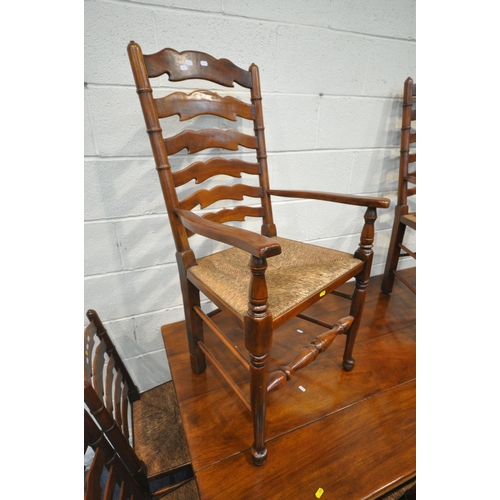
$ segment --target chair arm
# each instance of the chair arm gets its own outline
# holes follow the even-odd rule
[[[267,191],[271,195],[296,198],[303,198],[334,202],[352,205],[369,207],[370,208],[388,208],[390,204],[390,200],[386,198],[381,198],[358,196],[354,195],[330,193],[326,192],[287,190],[273,190],[275,189]]]
[[[243,229],[211,221],[203,218],[187,210],[181,209],[176,209],[175,212],[185,227],[195,233],[233,246],[245,251],[258,258],[266,258],[281,254],[281,246],[274,240],[266,236]]]

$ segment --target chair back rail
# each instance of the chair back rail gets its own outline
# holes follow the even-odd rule
[[[416,131],[415,127],[416,115],[416,86],[411,77],[407,77],[404,86],[401,137],[400,164],[400,169],[398,185],[398,205],[407,205],[407,198],[416,194],[416,169],[410,170],[410,165],[416,163],[416,152],[413,152],[412,145],[416,144]]]
[[[193,210],[217,207],[199,215],[208,220],[221,223],[244,221],[246,217],[262,218],[262,233],[269,236],[276,234],[271,210],[268,175],[258,69],[254,64],[247,70],[238,67],[226,59],[217,59],[203,52],[191,51],[178,52],[173,49],[167,48],[155,54],[143,55],[139,46],[132,41],[128,49],[134,72],[134,76],[154,152],[156,163],[169,212],[178,252],[189,250],[188,239],[193,233],[187,229],[171,214],[177,209]],[[234,87],[237,83],[249,97],[248,103],[232,95],[223,95],[211,90],[195,90],[189,93],[176,92],[164,97],[153,98],[149,80],[165,74],[174,82],[195,79],[201,79],[226,87]],[[197,131],[189,127],[177,134],[164,137],[160,119],[178,115],[180,122],[190,121],[203,115],[210,115],[234,122],[240,120],[253,122],[253,135],[231,128],[203,128]],[[198,159],[187,166],[174,171],[170,163],[175,155],[186,152],[189,156],[204,151],[216,149],[216,154],[202,160]],[[193,181],[200,187],[185,194],[179,188]],[[248,161],[243,155],[246,150],[253,150],[257,161]],[[209,189],[204,185],[209,179],[211,183]],[[244,180],[236,182],[244,176]]]
[[[410,256],[416,260],[416,253],[403,243],[407,226],[416,231],[416,211],[410,211],[408,199],[417,193],[416,164],[416,85],[410,76],[404,81],[402,111],[401,134],[401,143],[398,180],[397,201],[394,214],[394,219],[381,288],[384,293],[392,293],[393,284],[396,277],[416,294],[416,287],[406,279],[397,269],[399,260],[403,257]]]
[[[129,384],[132,384],[136,399],[139,393],[108,335],[100,320],[95,321],[96,315],[95,311],[89,312],[88,316],[91,321],[84,330],[84,351],[85,379],[91,386],[100,400],[112,416],[114,420],[126,437],[130,438],[129,395]]]

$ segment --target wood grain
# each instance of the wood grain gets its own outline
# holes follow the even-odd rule
[[[184,421],[190,433],[190,446],[197,467],[206,467],[231,455],[250,450],[253,465],[263,466],[267,459],[265,441],[301,429],[376,394],[407,381],[404,377],[412,356],[412,339],[399,331],[386,331],[364,341],[354,349],[364,304],[369,295],[367,289],[373,256],[374,226],[378,210],[389,207],[389,199],[318,192],[271,190],[269,181],[259,72],[255,63],[246,71],[225,60],[194,51],[178,52],[169,48],[144,57],[139,46],[131,41],[128,50],[137,90],[150,140],[175,241],[186,316],[186,325],[190,355],[172,354],[172,360],[186,362],[181,374],[174,375],[179,383],[194,390],[180,403]],[[329,201],[367,207],[359,245],[352,260],[316,292],[314,287],[306,288],[307,279],[288,282],[280,297],[290,297],[290,303],[277,308],[273,296],[268,304],[267,282],[265,278],[266,259],[281,252],[281,248],[273,239],[277,234],[271,210],[271,195]],[[201,190],[179,201],[168,157],[186,149],[191,154],[214,147],[235,151],[245,148],[256,149],[259,187],[244,184]],[[221,290],[197,273],[194,253],[189,247],[188,237],[192,232],[234,246],[249,253],[250,284],[243,287],[248,291],[248,299],[239,300],[236,307]],[[313,366],[307,366],[333,339],[334,333],[317,332],[304,338],[295,327],[294,315],[300,314],[353,277],[355,281],[350,310],[327,320],[333,324],[340,318],[352,317],[352,323],[339,335],[341,342]],[[209,91],[196,91],[189,95],[176,92],[171,97],[154,100],[149,79],[165,74],[173,81],[199,78],[230,87],[236,82],[248,88],[251,105],[220,97]],[[254,135],[233,129],[185,130],[172,137],[163,138],[159,118],[174,114],[185,120],[203,114],[214,114],[227,120],[252,119]],[[250,214],[246,209],[229,212],[222,206],[223,214],[201,218],[188,210],[199,206],[206,207],[220,200],[241,200],[253,196],[252,205],[260,204],[262,220],[261,235],[216,222],[220,220],[240,220]],[[230,324],[229,342],[221,346],[219,338],[204,334],[200,318],[192,312],[200,303],[200,292],[221,309],[235,316],[238,324]],[[273,366],[282,368],[285,378],[302,368],[301,376],[284,387],[281,394],[270,394],[267,408],[267,373]],[[250,381],[240,375],[241,366],[235,367],[223,350],[221,358],[209,355],[228,346],[246,356],[250,370]],[[187,170],[178,176],[181,183],[195,172],[197,183],[203,177],[197,165],[191,172]],[[238,414],[243,409],[240,400],[248,407],[244,394],[248,392],[252,419]],[[400,341],[402,355],[394,356],[389,348],[394,342],[393,335]],[[308,390],[294,391],[308,377],[313,377]],[[218,161],[205,170],[212,176],[221,165]],[[231,386],[242,398],[236,398],[224,394]],[[376,377],[388,366],[392,369],[383,380]],[[355,355],[364,367],[348,374],[355,366]],[[231,319],[222,314],[215,320],[223,323]],[[205,369],[207,364],[217,366],[219,372]],[[298,269],[305,278],[308,272],[299,265]],[[226,280],[229,286],[240,277]],[[304,349],[304,344],[312,338],[316,339]],[[356,387],[355,382],[360,375],[364,376]],[[314,328],[328,321],[319,320]],[[278,385],[282,385],[283,377],[279,376]]]
[[[238,184],[231,186],[218,186],[210,190],[204,189],[197,191],[180,202],[180,208],[184,210],[190,210],[199,205],[203,208],[205,208],[220,200],[243,200],[244,196],[259,198],[262,196],[262,189],[259,187],[242,184]]]
[[[247,88],[251,87],[252,81],[250,72],[240,68],[230,61],[226,59],[217,59],[206,53],[195,51],[187,51],[179,52],[170,48],[166,48],[154,54],[144,55],[145,64],[147,69],[148,76],[151,78],[157,77],[167,72],[171,81],[180,81],[188,79],[203,78],[228,87],[233,87],[233,81]]]
[[[312,498],[320,486],[325,492],[322,498],[374,499],[402,482],[415,476],[415,427],[416,368],[415,357],[416,339],[415,296],[403,285],[397,282],[391,295],[380,293],[381,276],[376,276],[367,288],[364,320],[360,328],[354,354],[357,366],[350,372],[341,371],[343,346],[334,342],[322,359],[305,368],[280,391],[269,396],[266,435],[269,457],[265,466],[253,467],[250,448],[252,443],[252,424],[250,416],[221,377],[211,368],[197,376],[191,372],[183,323],[163,326],[162,330],[199,488],[202,499],[234,498],[253,499]],[[271,366],[279,366],[281,356],[286,356],[290,343],[299,346],[314,333],[325,331],[322,327],[296,318],[287,326],[277,330],[271,352]],[[238,382],[242,390],[248,390],[246,371],[238,362],[224,355],[224,345],[207,332],[205,341],[218,352],[218,358],[227,361],[226,369]],[[315,305],[314,313],[328,320],[349,309],[349,301],[331,294]],[[246,356],[240,332],[234,330],[231,338]],[[415,280],[415,269],[404,270],[407,280]],[[231,321],[221,313],[212,318],[219,323]],[[352,285],[347,283],[343,288],[347,292]]]
[[[415,381],[411,381],[378,396],[366,399],[291,432],[286,433],[268,441],[269,459],[266,465],[260,468],[252,467],[250,453],[246,450],[196,472],[202,500],[218,499],[222,497],[250,500],[261,498],[268,500],[280,500],[286,498],[313,498],[320,486],[325,492],[324,498],[355,500],[374,498],[387,488],[387,483],[395,484],[403,479],[412,477],[415,473]],[[276,461],[270,457],[280,457]]]
[[[197,185],[216,175],[226,175],[241,178],[241,173],[255,174],[259,174],[259,167],[257,163],[249,163],[236,158],[229,159],[219,158],[212,158],[207,161],[197,161],[180,171],[173,173],[173,179],[176,187],[183,185],[192,180],[196,180]]]
[[[255,117],[255,111],[253,106],[231,96],[221,96],[213,92],[197,90],[189,94],[181,92],[176,92],[161,98],[155,99],[155,103],[158,111],[159,118],[163,118],[177,114],[181,121],[187,120],[205,114],[211,114],[235,121],[238,116],[247,119],[253,120]]]
[[[172,137],[164,139],[167,154],[172,155],[186,148],[190,154],[211,148],[221,148],[236,151],[240,145],[246,148],[256,149],[257,142],[254,136],[250,136],[235,130],[203,129],[198,131],[190,130],[186,130]]]

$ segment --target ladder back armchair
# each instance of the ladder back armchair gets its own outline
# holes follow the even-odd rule
[[[267,458],[265,439],[265,416],[270,393],[284,386],[296,372],[309,364],[330,346],[336,336],[345,336],[343,366],[346,371],[354,368],[353,347],[361,317],[373,257],[374,226],[378,208],[387,208],[390,200],[324,192],[271,189],[269,181],[259,70],[254,63],[246,70],[225,59],[217,59],[203,52],[193,51],[180,52],[169,48],[145,56],[137,43],[129,42],[128,54],[173,234],[183,299],[192,370],[199,375],[205,370],[207,358],[226,381],[250,413],[253,424],[252,458],[255,465],[263,465]],[[352,254],[280,237],[273,219],[271,197],[305,198],[366,207],[364,221],[360,221],[360,247]],[[355,277],[350,314],[325,326],[326,330],[272,373],[268,373],[268,363],[273,340],[273,331],[297,315],[320,324],[303,313],[307,308]],[[250,384],[249,395],[242,390],[208,348],[204,338],[204,329],[218,337],[248,372]],[[248,354],[234,346],[213,321],[213,315],[222,310],[227,312],[242,329],[244,346]],[[176,90],[163,97],[158,87],[153,95],[151,80],[167,75],[170,83],[195,79],[205,87],[187,93]],[[226,244],[230,247],[206,256],[197,255],[189,240],[195,234]],[[200,292],[216,305],[216,310],[207,315],[201,308]],[[261,219],[260,233],[241,227],[247,218]],[[207,114],[218,127],[193,129],[208,120]],[[222,93],[238,84],[238,97]],[[164,137],[161,120],[169,121]],[[193,162],[186,166],[181,163],[186,157]],[[187,128],[178,129],[186,121]],[[244,91],[245,100],[239,98]]]

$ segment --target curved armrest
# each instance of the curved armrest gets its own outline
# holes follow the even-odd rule
[[[243,229],[230,226],[208,220],[201,217],[187,210],[179,209],[174,211],[185,227],[193,232],[212,239],[234,246],[249,253],[258,258],[266,258],[281,254],[281,246],[274,240],[266,236]]]
[[[344,194],[329,193],[325,192],[309,191],[285,190],[268,190],[269,194],[278,196],[298,198],[303,198],[334,202],[352,205],[369,207],[374,208],[388,208],[390,204],[390,200],[386,198],[382,198],[368,197]]]

